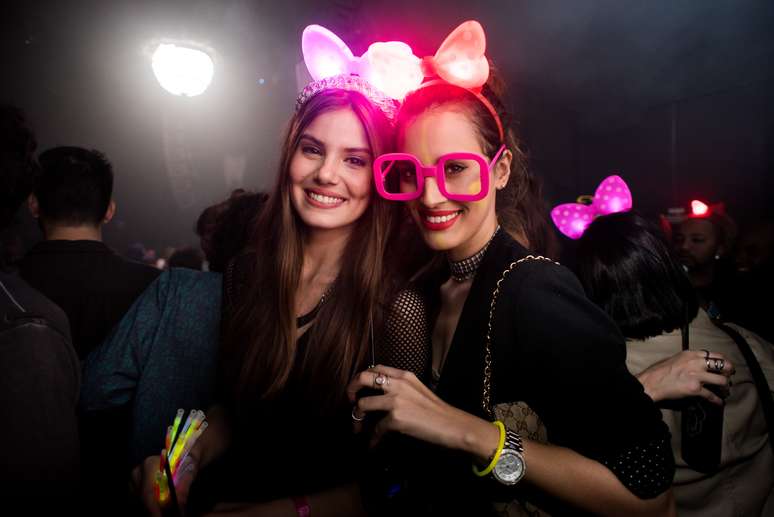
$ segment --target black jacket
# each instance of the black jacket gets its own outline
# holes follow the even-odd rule
[[[40,242],[32,248],[20,264],[20,274],[27,282],[61,307],[67,315],[71,326],[74,347],[81,359],[102,342],[127,311],[135,300],[161,272],[150,266],[130,261],[119,256],[100,241],[72,241],[54,240]]]
[[[652,497],[670,487],[674,471],[668,431],[658,409],[626,367],[624,337],[604,312],[587,299],[578,280],[569,270],[553,262],[528,260],[514,267],[501,284],[494,315],[492,335],[492,404],[524,401],[544,420],[550,443],[567,447],[608,466],[630,490],[641,497]],[[495,235],[482,261],[463,308],[436,391],[439,396],[451,405],[486,419],[491,419],[482,406],[485,342],[492,294],[508,265],[528,255],[527,251],[502,230]],[[465,454],[430,448],[415,476],[419,492],[425,494],[427,506],[419,512],[428,515],[449,512],[462,515],[487,515],[493,501],[508,501],[518,497],[538,503],[554,515],[576,513],[537,493],[526,493],[527,486],[505,487],[490,478],[476,478],[471,471],[471,458]],[[431,310],[438,307],[438,286],[449,277],[447,271],[438,271],[424,278],[421,290],[427,294]],[[641,483],[646,474],[652,483]],[[632,478],[634,470],[641,472]]]

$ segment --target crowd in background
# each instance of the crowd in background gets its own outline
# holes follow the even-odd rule
[[[122,255],[103,243],[102,228],[115,216],[113,177],[121,174],[100,151],[74,147],[57,147],[37,152],[34,136],[17,108],[6,106],[0,110],[2,225],[7,228],[18,210],[29,210],[44,239],[25,251],[22,238],[6,228],[2,238],[4,326],[0,328],[0,393],[4,452],[2,482],[34,497],[35,490],[88,511],[114,504],[111,514],[140,512],[142,501],[127,488],[131,477],[135,493],[143,493],[145,461],[160,451],[159,425],[170,421],[178,407],[207,409],[223,397],[235,398],[233,423],[262,425],[240,413],[253,407],[243,402],[241,375],[258,375],[232,365],[257,359],[253,356],[234,354],[227,348],[237,334],[256,341],[273,337],[245,326],[252,321],[301,329],[313,322],[318,312],[339,322],[343,313],[325,300],[356,291],[354,281],[308,287],[314,293],[298,320],[269,322],[250,311],[251,303],[274,292],[267,279],[285,274],[281,267],[262,276],[239,263],[257,242],[278,238],[265,214],[284,214],[278,194],[239,189],[203,211],[194,225],[198,245],[158,252],[138,242]],[[760,511],[772,495],[772,438],[768,423],[774,367],[773,328],[774,222],[761,218],[739,228],[720,205],[703,213],[685,212],[650,220],[634,212],[604,216],[592,223],[567,262],[572,264],[588,299],[596,305],[588,318],[599,323],[594,332],[625,337],[627,369],[660,410],[671,435],[677,470],[673,486],[681,511],[708,514],[708,504],[731,516],[726,487],[734,485],[738,498],[755,501]],[[685,409],[678,406],[692,395],[724,409],[722,453],[705,444],[704,453],[719,457],[704,473],[686,453]],[[375,324],[364,317],[350,328],[326,328],[373,342],[375,325],[390,337],[390,324],[399,326],[400,346],[406,346],[408,333],[431,342],[428,329],[410,319],[396,324],[384,299],[357,297],[354,310],[387,315]],[[402,248],[382,251],[422,284],[433,256],[414,238],[406,237],[417,223],[401,212],[397,240]],[[563,263],[552,227],[494,229],[492,249],[512,242]],[[239,485],[224,487],[217,461],[197,478],[189,503],[196,508],[212,508],[209,494],[228,494]],[[445,392],[442,377],[425,357],[393,360],[439,394]],[[344,447],[321,411],[292,406],[265,413],[290,419],[306,410],[322,422],[319,436]],[[307,396],[289,366],[283,371],[292,402]],[[217,357],[238,382],[223,386],[214,367]],[[406,380],[390,368],[376,375],[373,385]],[[396,289],[389,299],[413,308],[411,295]],[[306,352],[289,360],[302,372],[313,354]],[[281,359],[267,355],[256,362],[259,373]],[[277,480],[260,474],[260,482],[286,496]],[[634,484],[626,488],[646,499],[657,496]],[[323,507],[342,494],[312,500]],[[327,447],[309,430],[310,446]],[[234,426],[235,441],[244,439],[245,427]],[[361,258],[374,252],[364,236]],[[306,480],[292,480],[311,492],[316,485]],[[300,514],[310,503],[291,498]],[[303,233],[298,218],[282,221]],[[283,254],[279,248],[260,252],[271,258]],[[276,387],[269,381],[256,383],[269,393]],[[282,455],[263,452],[270,461],[282,461]],[[560,298],[578,295],[559,286]],[[555,275],[575,286],[569,272]],[[549,414],[546,427],[562,425]],[[324,344],[329,336],[321,331],[315,338]],[[350,420],[361,422],[355,404]],[[342,476],[345,462],[330,471]],[[255,469],[280,468],[273,465],[254,465]],[[355,275],[359,258],[350,258]],[[610,467],[621,480],[628,475]],[[230,323],[220,328],[222,313]],[[326,398],[313,399],[324,408]]]

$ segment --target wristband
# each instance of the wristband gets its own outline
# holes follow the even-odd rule
[[[298,496],[296,497],[292,497],[291,499],[295,507],[298,517],[311,517],[311,507],[308,500],[306,496]]]
[[[476,476],[483,477],[491,473],[499,460],[499,459],[504,447],[506,434],[504,425],[501,421],[497,420],[492,423],[498,428],[500,433],[498,446],[493,455],[490,463],[485,469],[481,470],[478,469],[474,463],[473,467],[473,471]]]

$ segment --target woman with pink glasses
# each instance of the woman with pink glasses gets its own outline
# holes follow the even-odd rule
[[[378,443],[386,433],[398,432],[418,440],[405,480],[394,487],[393,496],[417,515],[487,515],[497,511],[510,515],[541,510],[553,514],[674,515],[674,503],[670,487],[674,471],[669,434],[656,407],[626,368],[624,339],[611,320],[585,297],[582,287],[570,271],[550,260],[533,256],[511,236],[528,241],[535,218],[525,209],[530,181],[523,155],[509,127],[509,117],[491,85],[481,40],[481,58],[445,69],[446,79],[427,82],[405,99],[397,121],[398,152],[377,157],[373,171],[378,192],[386,199],[404,201],[427,246],[439,254],[416,278],[430,305],[432,344],[432,382],[429,388],[410,373],[381,365],[363,372],[348,386],[355,421],[375,412],[381,417],[373,428],[372,443]],[[486,67],[486,74],[478,85],[456,81],[455,74],[465,77],[465,69]],[[469,21],[461,26],[463,42],[484,38],[479,25]],[[357,398],[356,393],[365,387],[378,389],[378,395]]]

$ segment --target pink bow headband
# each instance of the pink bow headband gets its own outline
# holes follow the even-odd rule
[[[596,217],[630,210],[633,205],[631,193],[628,187],[621,177],[616,175],[611,175],[603,180],[596,190],[590,204],[578,203],[567,203],[556,206],[551,212],[552,220],[562,234],[572,239],[579,239]],[[581,196],[578,200],[582,200],[589,196]]]
[[[305,28],[302,37],[302,47],[305,64],[314,81],[303,90],[297,100],[297,109],[318,92],[330,88],[354,89],[365,95],[380,107],[387,108],[385,112],[392,120],[397,111],[397,103],[403,100],[408,93],[421,87],[424,78],[437,76],[446,82],[469,90],[485,104],[496,120],[502,137],[502,125],[493,106],[479,93],[489,76],[489,65],[485,56],[486,40],[482,26],[477,21],[466,21],[456,28],[444,41],[434,55],[419,59],[408,44],[397,41],[372,43],[362,56],[355,57],[347,45],[331,31],[319,25],[311,25]]]

